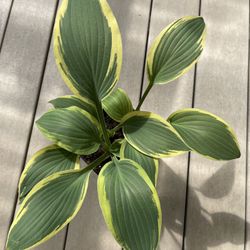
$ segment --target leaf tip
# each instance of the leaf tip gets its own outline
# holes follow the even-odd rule
[[[53,100],[48,101],[48,103],[54,106],[55,99],[51,99]]]
[[[241,157],[241,152],[239,147],[238,146],[238,150],[237,150],[235,159],[237,159]]]
[[[35,124],[40,131],[41,129],[41,121],[42,117],[39,118],[39,119],[35,121]]]

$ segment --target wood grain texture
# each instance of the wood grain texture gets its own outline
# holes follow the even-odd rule
[[[248,76],[248,110],[247,114],[248,124],[247,123],[248,135],[247,147],[248,151],[245,153],[247,153],[246,172],[246,179],[247,183],[246,188],[246,206],[245,231],[246,235],[245,236],[245,249],[243,250],[250,250],[250,223],[249,225],[250,219],[250,173],[249,175],[250,168],[250,164],[249,166],[250,160],[250,140],[249,142],[250,134],[250,125],[249,127],[250,121],[250,56],[248,59],[248,71],[249,69]],[[250,54],[250,47],[249,45],[248,50],[249,56]],[[250,13],[249,12],[249,16],[250,18]],[[250,23],[250,19],[249,20],[249,25]]]
[[[30,130],[41,75],[43,70],[43,66],[55,8],[56,1],[46,0],[39,1],[21,0],[16,0],[13,6],[4,42],[0,59],[0,100],[1,108],[0,113],[1,117],[0,130],[1,131],[0,144],[1,177],[0,184],[0,248],[3,250],[8,229],[14,207],[18,181],[23,165],[28,137]]]
[[[59,96],[70,94],[70,92],[67,87],[62,80],[55,63],[53,52],[53,48],[51,45],[45,71],[39,99],[35,116],[35,121],[43,115],[47,111],[52,108],[52,105],[48,103],[48,101],[54,99]],[[35,125],[34,124],[29,145],[28,154],[27,160],[31,158],[33,154],[42,148],[50,144],[51,144],[41,133]],[[58,234],[43,244],[35,248],[37,250],[48,250],[53,249],[58,250],[62,250],[64,246],[64,242],[66,233],[66,228]]]
[[[125,89],[132,101],[134,105],[137,105],[139,96],[143,63],[144,57],[147,30],[147,26],[150,4],[150,0],[142,1],[138,0],[132,1],[127,0],[121,1],[110,0],[109,2],[118,21],[123,39],[123,65],[121,77],[119,82],[119,86]],[[69,229],[66,247],[66,250],[86,250],[108,250],[110,249],[115,250],[120,248],[107,228],[105,224],[99,207],[96,186],[96,176],[92,175],[88,192],[85,204],[74,221],[70,224]]]
[[[198,66],[197,75],[197,81],[195,95],[195,107],[207,110],[220,116],[226,120],[234,129],[239,140],[242,155],[240,159],[228,162],[207,160],[198,155],[193,154],[191,158],[190,169],[190,183],[188,195],[187,225],[186,232],[185,249],[190,250],[206,250],[210,249],[223,250],[244,250],[245,197],[246,147],[247,78],[248,54],[248,19],[249,1],[245,0],[234,1],[234,0],[223,1],[209,0],[210,1],[203,0],[202,5],[201,14],[205,19],[208,31],[206,48]]]
[[[12,0],[0,0],[0,52],[1,50],[1,45],[6,27],[8,21],[8,17],[10,13],[11,10]]]
[[[195,107],[202,108],[215,113],[229,122],[235,130],[240,142],[242,155],[239,160],[228,162],[215,162],[196,155],[191,156],[185,246],[185,250],[244,250],[246,154],[246,124],[248,41],[248,14],[249,4],[247,0],[230,0],[226,1],[202,0],[202,13],[208,26],[207,44],[197,71],[195,99]],[[55,8],[57,0],[15,0],[0,59],[0,86],[1,120],[0,155],[1,167],[0,190],[0,248],[3,249],[14,204],[18,180],[24,163],[27,144],[39,85]],[[123,39],[124,57],[123,69],[119,86],[126,90],[136,106],[139,94],[150,4],[150,0],[119,1],[109,0],[120,25]],[[187,154],[169,159],[165,159],[161,162],[158,185],[158,189],[162,205],[163,215],[163,230],[159,249],[178,250],[182,249],[187,168]],[[96,190],[96,176],[92,174],[85,204],[77,216],[70,225],[65,250],[97,250],[120,249],[105,225],[98,202]],[[191,106],[194,80],[194,69],[186,75],[170,84],[154,87],[141,109],[150,110],[166,117],[175,110]],[[164,0],[154,0],[150,31],[149,45],[162,28],[179,17],[187,15],[197,15],[199,7],[199,0]],[[52,48],[49,55],[36,113],[36,120],[51,107],[48,101],[61,95],[69,94],[69,91],[61,79],[55,64]],[[27,160],[39,149],[50,144],[34,126],[30,142]],[[65,230],[63,231],[44,244],[36,248],[40,250],[64,250]],[[7,17],[11,0],[0,0],[0,40]],[[247,240],[245,250],[250,250],[250,228],[247,222]],[[247,221],[250,221],[250,192],[248,191]],[[250,186],[248,179],[248,190]]]
[[[172,158],[166,158],[161,161],[159,168],[158,190],[161,202],[163,218],[163,224],[161,241],[159,247],[162,250],[168,249],[173,250],[178,250],[182,249],[182,242],[185,207],[186,183],[188,158],[186,154],[184,155]],[[165,85],[158,85],[154,86],[142,107],[142,110],[152,111],[166,118],[173,112],[179,109],[184,108],[191,107],[192,102],[194,75],[194,71],[193,69],[177,80],[174,81]],[[184,0],[179,1],[169,0],[165,1],[159,0],[154,0],[152,12],[150,32],[149,42],[149,46],[160,31],[172,22],[184,16],[198,15],[199,5],[199,0],[194,0],[190,1]],[[144,85],[144,89],[145,89],[147,82],[145,78]]]
[[[123,47],[123,62],[121,76],[118,85],[126,91],[132,101],[134,107],[138,104],[139,96],[141,85],[141,79],[143,67],[143,63],[146,43],[147,35],[148,20],[149,16],[150,8],[150,0],[141,1],[139,0],[130,1],[128,0],[121,1],[109,0],[110,5],[113,10],[118,22],[121,31]]]

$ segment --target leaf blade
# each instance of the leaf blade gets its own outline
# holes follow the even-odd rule
[[[203,50],[205,41],[205,24],[203,18],[198,16],[196,17],[191,16],[189,17],[184,17],[172,23],[161,32],[155,40],[149,52],[147,60],[148,76],[151,84],[162,84],[167,83],[176,79],[188,71],[197,61]]]
[[[81,170],[68,170],[48,177],[37,184],[24,200],[19,210],[17,215],[12,224],[9,233],[7,243],[7,249],[25,249],[37,246],[51,238],[72,220],[79,210],[84,200],[87,190],[90,171],[84,172]]]
[[[54,33],[54,53],[59,70],[65,82],[74,94],[86,97],[95,102],[99,101],[109,94],[119,79],[122,61],[122,48],[121,37],[118,25],[114,16],[106,0],[79,0],[73,1],[64,0],[61,6],[57,16]]]
[[[27,164],[20,178],[19,185],[19,198],[21,202],[25,197],[36,184],[43,179],[55,173],[67,170],[74,169],[80,169],[80,156],[67,151],[55,145],[50,145],[40,150],[34,154]]]
[[[145,171],[148,175],[153,184],[156,186],[158,176],[159,160],[153,158],[141,153],[141,152],[132,147],[128,142],[124,141],[122,144],[120,151],[120,155],[122,159],[129,159],[134,161],[138,163]]]
[[[103,107],[106,113],[114,120],[118,122],[120,122],[124,116],[128,113],[133,111],[133,107],[131,101],[127,95],[125,91],[120,88],[118,88],[105,98],[102,102]]]
[[[66,96],[62,96],[57,98],[50,101],[48,102],[51,103],[54,107],[55,108],[68,108],[74,106],[78,107],[86,111],[96,118],[97,120],[98,118],[96,108],[94,104],[92,102],[85,98],[72,95],[68,95]]]
[[[172,126],[162,118],[158,115],[148,112],[136,111],[130,113],[124,117],[123,122],[123,133],[126,140],[130,144],[135,148],[142,153],[154,158],[169,157],[177,155],[182,154],[190,150],[185,144],[181,138]]]
[[[98,192],[99,202],[106,222],[109,228],[120,245],[126,249],[151,250],[156,249],[160,236],[162,220],[160,202],[155,188],[146,173],[136,162],[126,159],[106,164],[102,170],[98,178]]]
[[[36,123],[41,132],[50,140],[61,147],[69,151],[77,154],[84,155],[93,153],[98,150],[101,142],[101,132],[100,126],[96,119],[87,112],[77,107],[72,107],[68,108],[51,110],[44,114]]]
[[[205,111],[198,109],[185,109],[172,113],[168,119],[171,124],[178,132],[186,143],[191,148],[196,152],[213,159],[220,160],[231,160],[240,157],[240,151],[238,143],[234,132],[226,122],[217,116]]]

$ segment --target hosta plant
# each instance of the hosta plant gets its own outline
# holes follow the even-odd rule
[[[83,204],[89,180],[94,171],[99,174],[97,184],[99,203],[107,226],[121,247],[132,250],[156,250],[160,238],[162,219],[162,212],[156,188],[159,161],[160,157],[171,157],[190,152],[194,152],[215,160],[231,160],[240,157],[240,151],[235,135],[227,123],[217,116],[203,110],[189,108],[176,111],[165,118],[153,113],[140,110],[142,104],[152,87],[173,81],[189,70],[196,62],[203,51],[205,35],[205,23],[201,16],[184,17],[171,24],[162,31],[152,44],[147,57],[147,65],[148,85],[137,106],[134,107],[125,91],[116,87],[120,75],[122,60],[122,48],[121,37],[116,20],[106,0],[63,0],[57,16],[54,32],[54,52],[57,65],[63,79],[72,92],[72,95],[60,97],[50,102],[54,107],[42,116],[37,122],[38,128],[53,144],[38,151],[29,161],[21,176],[19,187],[20,208],[13,222],[8,235],[7,248],[12,250],[32,248],[51,238],[72,220]],[[89,165],[80,166],[80,158],[84,159]]]

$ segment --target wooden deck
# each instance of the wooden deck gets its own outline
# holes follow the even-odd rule
[[[119,85],[129,93],[134,103],[138,102],[141,86],[144,81],[144,67],[145,53],[152,40],[163,27],[178,18],[187,15],[203,15],[208,28],[206,48],[197,67],[183,77],[171,84],[155,87],[143,107],[166,117],[175,110],[186,107],[197,107],[213,112],[228,121],[235,130],[240,142],[242,156],[239,160],[227,162],[217,162],[205,159],[198,155],[186,155],[168,159],[161,162],[158,188],[161,200],[163,213],[163,226],[162,237],[159,250],[178,250],[182,249],[193,250],[250,250],[250,206],[250,178],[248,174],[248,156],[250,152],[248,144],[249,131],[248,127],[249,93],[249,0],[178,0],[109,0],[120,25],[123,38],[124,55],[123,70]],[[0,153],[0,249],[4,249],[8,229],[15,213],[16,205],[18,180],[26,161],[36,151],[49,143],[32,124],[44,112],[50,108],[49,100],[69,92],[60,77],[55,64],[51,44],[52,30],[59,0],[0,0]],[[96,176],[92,175],[90,185],[84,206],[68,228],[46,243],[35,249],[58,250],[119,250],[120,248],[106,229],[98,204],[96,189]]]

